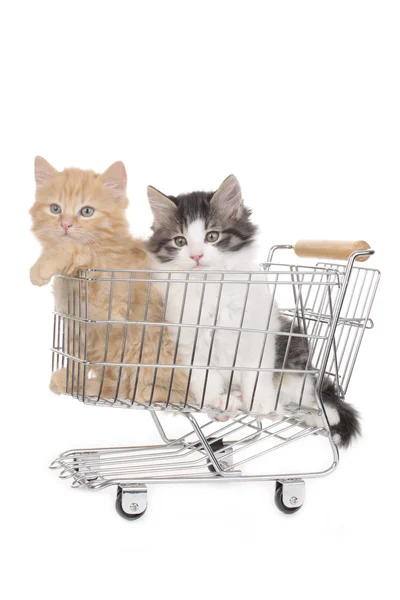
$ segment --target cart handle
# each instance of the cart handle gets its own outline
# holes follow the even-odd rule
[[[364,241],[310,240],[299,240],[294,246],[294,251],[298,257],[307,258],[327,259],[338,260],[347,260],[353,252],[366,250],[370,250],[369,244]],[[356,261],[365,261],[369,258],[369,254],[356,257]]]

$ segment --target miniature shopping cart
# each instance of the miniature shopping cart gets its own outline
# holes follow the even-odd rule
[[[377,270],[355,265],[368,259],[374,253],[365,242],[302,242],[295,245],[275,245],[258,273],[204,271],[193,280],[193,272],[83,270],[75,277],[58,276],[56,284],[62,286],[65,302],[54,311],[53,372],[65,372],[65,392],[88,405],[117,407],[148,412],[161,439],[157,445],[80,449],[63,452],[53,461],[51,468],[60,470],[60,478],[72,480],[72,487],[99,490],[113,485],[117,488],[116,508],[120,515],[131,521],[143,515],[147,507],[147,485],[156,483],[276,481],[275,502],[281,511],[289,514],[297,511],[303,505],[306,479],[327,475],[337,467],[339,455],[320,396],[322,384],[329,378],[344,402],[365,330],[374,327],[370,314],[380,276]],[[307,359],[297,374],[314,377],[316,393],[315,419],[312,423],[308,417],[311,409],[303,407],[299,398],[261,419],[251,407],[245,411],[238,409],[227,414],[226,407],[213,411],[203,403],[196,402],[190,394],[190,377],[200,365],[178,363],[181,330],[190,326],[194,332],[194,348],[199,332],[209,331],[210,351],[208,360],[201,368],[206,372],[214,368],[212,360],[212,340],[222,327],[217,321],[203,325],[201,301],[195,323],[167,322],[164,311],[162,322],[153,322],[144,311],[143,320],[131,321],[130,308],[136,285],[147,286],[149,302],[152,286],[163,284],[165,306],[171,286],[179,284],[185,289],[200,282],[204,293],[213,285],[217,307],[221,297],[231,284],[242,285],[248,290],[251,286],[266,285],[288,326],[283,332],[269,331],[267,326],[256,331],[260,335],[285,335],[288,346],[292,340],[301,341],[307,349]],[[184,369],[188,377],[188,393],[178,403],[174,397],[172,382],[166,398],[161,402],[151,392],[146,401],[135,393],[126,398],[121,392],[121,382],[126,371],[138,379],[141,369],[152,369],[155,382],[159,369],[169,369],[172,381],[177,370]],[[143,348],[148,328],[157,328],[160,338],[174,328],[175,352],[173,364],[162,364],[158,353],[152,364],[142,362]],[[282,254],[291,250],[302,259],[316,258],[324,261],[313,265],[272,263],[276,250]],[[126,346],[132,326],[142,331],[142,342],[136,361],[128,363]],[[169,412],[180,415],[179,425],[185,432],[177,436],[168,436],[160,414]],[[91,288],[108,300],[108,313],[101,318],[91,311]],[[122,285],[126,295],[126,315],[114,315],[113,304],[116,292]],[[93,360],[90,347],[92,333],[102,331],[102,357]],[[231,364],[224,367],[234,373],[238,368],[235,359],[244,327],[231,327],[236,352]],[[119,327],[120,353],[118,360],[108,354],[114,327]],[[104,374],[111,369],[115,375],[115,393],[103,393]],[[295,371],[284,362],[275,375],[278,379]],[[93,389],[93,378],[100,380],[97,396],[87,390]],[[261,362],[251,367],[257,376],[263,369]],[[183,293],[181,316],[184,312],[185,297]]]

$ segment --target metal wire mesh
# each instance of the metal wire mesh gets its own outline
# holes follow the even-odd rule
[[[133,481],[145,483],[158,482],[202,481],[218,475],[232,480],[261,478],[253,464],[259,458],[277,449],[282,449],[311,435],[322,432],[321,428],[314,426],[302,428],[296,420],[286,416],[274,422],[260,423],[249,415],[242,415],[235,418],[222,426],[210,420],[198,428],[206,439],[211,451],[209,455],[194,430],[174,440],[168,440],[162,445],[110,448],[92,448],[88,450],[72,450],[59,455],[50,468],[60,470],[60,478],[72,480],[72,487],[86,486],[94,489],[100,489],[113,485],[123,485]],[[217,462],[220,473],[213,467],[212,456]],[[274,479],[277,475],[264,475],[263,479]],[[249,474],[243,475],[242,470],[251,467]]]
[[[369,316],[379,277],[378,271],[362,268],[353,270],[332,343],[331,339],[333,318],[341,290],[345,268],[334,264],[322,263],[314,267],[274,264],[263,264],[260,272],[230,272],[208,271],[195,274],[185,271],[124,271],[84,270],[76,277],[58,276],[55,286],[56,305],[54,314],[52,390],[66,393],[88,404],[186,412],[206,412],[217,416],[226,412],[259,415],[255,399],[266,373],[271,373],[276,390],[273,405],[269,404],[268,412],[319,409],[304,400],[308,383],[315,384],[328,358],[326,374],[334,379],[343,396],[347,390],[365,329],[373,326]],[[214,372],[223,372],[227,385],[224,403],[218,406],[207,399],[207,389]],[[268,290],[271,301],[269,310],[258,316],[257,326],[248,308],[249,299],[260,293],[261,286]],[[240,290],[241,310],[236,321],[228,325],[221,314],[232,289]],[[238,383],[244,372],[251,374],[251,401],[244,407],[237,407]],[[180,303],[179,320],[167,322],[168,308],[178,286]],[[259,351],[258,358],[250,364],[243,356],[242,347],[250,338]],[[272,366],[265,361],[269,339],[280,349]],[[281,328],[271,328],[273,302],[280,306]],[[182,363],[180,347],[184,343],[192,346],[190,360]],[[223,362],[215,359],[222,345],[230,346]],[[287,383],[295,378],[298,382],[288,399]],[[198,351],[208,339],[206,356]]]
[[[344,300],[338,324],[336,328],[334,341],[327,365],[327,372],[336,378],[342,397],[346,394],[351,378],[362,340],[366,329],[372,329],[375,323],[369,318],[381,274],[377,270],[355,267],[353,271]],[[342,277],[345,272],[345,266],[328,263],[320,263],[320,267],[335,268]],[[320,364],[319,355],[315,364]],[[337,298],[333,297],[334,303]]]

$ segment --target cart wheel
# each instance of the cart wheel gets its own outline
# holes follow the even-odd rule
[[[210,446],[214,452],[216,452],[220,450],[224,447],[223,439],[215,440],[210,439],[209,442]],[[211,463],[208,463],[207,467],[210,472],[215,473],[216,471],[214,467]]]
[[[143,516],[147,510],[146,493],[146,488],[143,489],[143,485],[139,489],[132,492],[132,488],[123,488],[118,485],[115,507],[118,514],[125,519],[130,520],[136,520]]]
[[[216,439],[210,438],[208,441],[210,446],[214,452],[217,452],[223,450],[224,446],[224,444],[223,439]],[[209,462],[207,465],[208,470],[213,473],[217,472],[216,471],[213,465]],[[195,447],[200,448],[198,449],[203,449],[201,442],[195,443]],[[228,460],[224,462],[226,462],[228,467],[229,465]],[[220,459],[221,461],[222,455],[222,453],[220,453]],[[228,459],[229,454],[226,455],[227,459]]]
[[[283,483],[279,481],[276,482],[275,497],[275,504],[280,511],[286,514],[293,514],[300,510],[303,504],[304,496],[304,481],[299,480],[294,482]],[[297,486],[295,487],[289,487],[290,486]]]

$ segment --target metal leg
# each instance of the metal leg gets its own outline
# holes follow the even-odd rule
[[[168,444],[173,443],[177,440],[173,439],[169,439],[166,434],[164,428],[163,428],[159,419],[154,410],[153,409],[150,413],[156,426],[162,440],[165,444]]]
[[[221,449],[218,454],[221,458],[219,461],[221,468],[225,470],[230,468],[231,466],[232,468],[233,460],[233,449],[232,447],[229,447]]]
[[[187,413],[186,416],[192,425],[202,445],[205,452],[210,460],[211,464],[209,466],[210,470],[224,477],[236,477],[242,473],[239,471],[225,471],[223,467],[227,468],[228,464],[226,461],[223,466],[217,459],[211,442],[205,437],[201,428],[198,424],[195,418],[189,413]],[[228,449],[231,453],[232,452],[231,448]],[[225,453],[228,455],[228,452]]]

